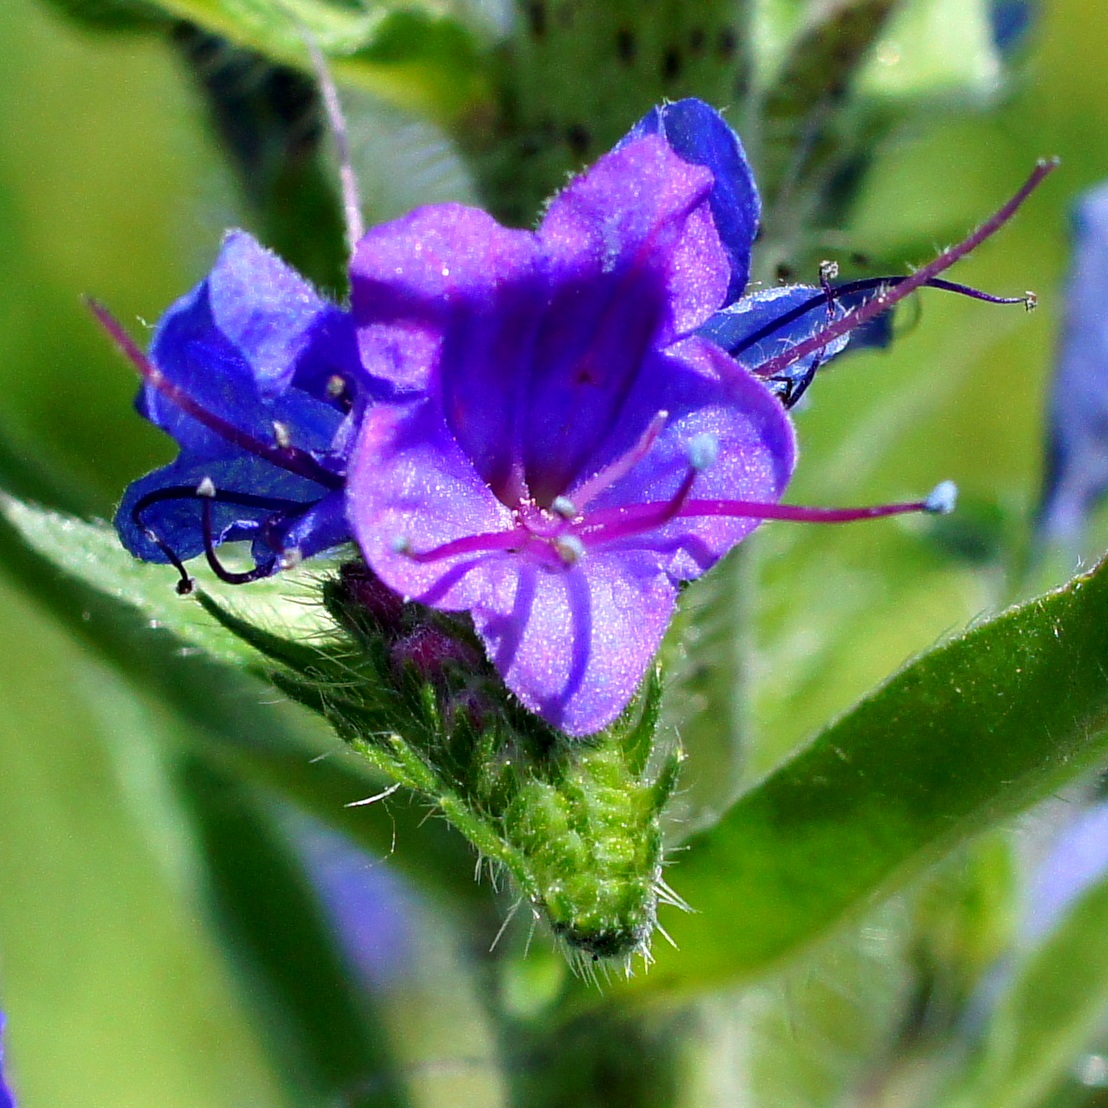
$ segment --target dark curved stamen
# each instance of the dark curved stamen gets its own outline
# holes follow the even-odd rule
[[[1059,164],[1057,159],[1040,161],[1019,190],[983,224],[959,243],[941,254],[915,273],[903,279],[894,286],[879,293],[807,339],[760,364],[752,371],[767,378],[775,377],[804,358],[823,349],[837,338],[848,334],[877,316],[919,288],[928,284],[994,234],[1009,221],[1037,187]]]
[[[210,526],[210,502],[214,502],[262,509],[277,513],[301,510],[306,506],[298,502],[246,493],[225,492],[213,489],[210,495],[203,495],[196,486],[171,486],[149,492],[140,497],[131,508],[131,520],[143,533],[167,558],[181,576],[176,588],[179,594],[186,595],[194,588],[195,582],[174,549],[143,518],[143,514],[153,505],[173,500],[201,500],[205,504],[203,513],[207,518],[204,537],[206,549],[213,545]],[[231,583],[244,583],[230,578],[242,576],[228,573],[221,565],[212,565],[213,554],[209,554],[208,562],[219,577]],[[253,575],[246,575],[247,581],[267,574],[253,571]]]
[[[221,580],[229,584],[239,585],[248,583],[269,575],[272,568],[257,565],[251,570],[243,572],[234,572],[226,569],[216,556],[212,524],[211,507],[214,497],[201,496],[202,526],[205,558],[213,573]]]
[[[293,446],[260,441],[202,406],[182,389],[169,380],[145,355],[105,307],[93,298],[86,298],[86,302],[101,325],[138,372],[144,381],[182,411],[228,442],[278,467],[333,490],[342,489],[345,479],[323,467],[310,453]]]
[[[861,279],[830,287],[830,293],[815,294],[807,300],[763,326],[727,352],[735,358],[821,306],[827,305],[830,297],[836,300],[862,292],[895,287],[909,279],[909,275],[902,275]],[[1028,295],[1017,297],[1001,297],[958,283],[939,278],[934,278],[924,283],[926,287],[947,291],[985,302],[997,304],[1029,304],[1034,302]]]

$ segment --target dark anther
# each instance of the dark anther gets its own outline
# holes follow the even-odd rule
[[[699,56],[703,52],[706,37],[703,28],[699,27],[695,27],[689,32],[688,43],[690,52],[695,56]]]
[[[547,25],[546,16],[546,8],[544,0],[533,0],[525,6],[529,25],[532,35],[536,38],[542,38],[545,34]]]
[[[583,125],[573,124],[566,129],[565,136],[567,144],[575,156],[583,156],[587,153],[591,142],[591,136],[589,132]]]
[[[725,27],[720,30],[717,40],[717,52],[720,59],[726,61],[732,60],[737,52],[738,42],[735,30],[730,27]]]
[[[630,64],[635,60],[637,52],[637,43],[633,31],[627,28],[620,28],[616,34],[616,50],[620,61],[626,64]]]
[[[793,267],[786,263],[779,263],[776,268],[775,273],[777,280],[783,282],[791,281],[795,275],[795,271]]]
[[[676,48],[670,47],[663,52],[661,67],[661,77],[664,82],[676,81],[680,76],[682,71],[682,61],[680,53]]]

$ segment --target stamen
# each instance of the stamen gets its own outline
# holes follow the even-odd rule
[[[687,452],[691,468],[698,472],[703,472],[716,462],[719,452],[719,442],[717,437],[708,433],[700,433],[693,436],[687,444]]]
[[[550,509],[553,513],[567,520],[572,520],[578,517],[580,513],[575,503],[565,496],[558,496],[551,502]]]
[[[948,480],[939,483],[924,501],[924,511],[935,514],[949,514],[954,511],[957,503],[958,489],[954,482]]]
[[[567,567],[575,565],[584,558],[586,551],[584,544],[580,538],[573,534],[564,534],[556,538],[553,543],[554,549]]]
[[[957,490],[952,482],[942,482],[927,498],[915,501],[854,508],[820,508],[741,500],[685,499],[674,508],[681,491],[671,501],[643,504],[597,512],[579,532],[591,543],[614,541],[652,530],[676,516],[683,518],[714,516],[813,523],[845,523],[903,514],[920,513],[942,514],[953,510]]]
[[[205,558],[213,573],[225,583],[238,585],[245,584],[269,575],[270,570],[256,565],[252,570],[244,572],[235,572],[227,570],[219,560],[215,552],[215,544],[212,523],[212,507],[213,498],[203,497],[201,501],[202,525]]]
[[[336,400],[341,398],[346,391],[347,385],[345,378],[339,374],[333,374],[327,379],[326,390],[328,397]]]
[[[342,478],[323,467],[311,454],[291,446],[283,448],[275,444],[261,442],[205,408],[165,376],[146,356],[104,306],[88,297],[86,302],[101,325],[146,383],[186,414],[226,441],[278,467],[331,489],[341,489],[344,483]]]
[[[827,293],[815,295],[764,325],[727,352],[736,359],[747,351],[827,302]],[[939,278],[935,278],[925,282],[925,287],[953,293],[984,302],[1001,305],[1022,304],[1030,311],[1037,305],[1037,295],[1030,291],[1019,297],[1005,297],[991,294],[973,287]],[[835,301],[857,293],[895,287],[907,280],[910,276],[899,275],[860,279],[833,287],[832,291]],[[753,367],[751,371],[761,375],[761,367]]]
[[[580,512],[597,495],[608,488],[630,472],[648,455],[669,417],[669,413],[663,410],[656,413],[639,439],[630,450],[581,484],[574,492],[572,502]]]
[[[189,574],[179,556],[143,518],[144,513],[155,504],[173,500],[203,499],[205,507],[212,502],[265,509],[277,515],[293,513],[303,509],[305,505],[296,502],[250,494],[218,491],[210,477],[206,476],[195,486],[175,486],[154,490],[139,498],[131,509],[132,522],[141,530],[148,540],[158,547],[181,576],[176,587],[179,595],[187,595],[193,591],[196,581]]]
[[[279,570],[289,570],[294,568],[303,562],[303,553],[299,547],[291,547],[281,552],[278,561]]]
[[[274,439],[278,447],[284,451],[288,451],[291,446],[291,435],[290,430],[287,424],[277,421],[273,421],[272,426],[274,434]]]
[[[761,363],[754,371],[764,377],[774,377],[804,358],[825,348],[830,342],[864,324],[937,277],[994,234],[1010,220],[1035,189],[1059,163],[1057,158],[1038,162],[1033,172],[1015,195],[981,226],[958,244],[940,255],[924,267],[845,315],[808,339]]]

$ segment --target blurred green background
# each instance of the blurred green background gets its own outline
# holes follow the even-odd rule
[[[915,521],[844,530],[767,528],[752,545],[759,641],[750,677],[756,738],[744,774],[757,775],[912,654],[1016,596],[1009,552],[1021,544],[1040,486],[1043,397],[1049,374],[1067,258],[1067,208],[1077,192],[1108,176],[1108,8],[1078,0],[1046,3],[1022,64],[990,110],[938,105],[883,150],[850,223],[826,251],[859,251],[893,272],[922,261],[977,223],[1014,189],[1038,156],[1060,154],[1064,165],[1009,228],[957,271],[956,278],[1006,295],[1036,289],[1043,305],[1034,315],[931,295],[894,349],[837,363],[798,417],[803,459],[790,498],[796,502],[861,503],[912,496],[949,477],[962,487],[964,510],[942,529]],[[0,579],[0,1002],[9,1015],[9,1051],[17,1087],[29,1108],[272,1105],[286,1103],[225,952],[213,942],[190,865],[189,824],[165,789],[162,762],[176,726],[80,647],[12,581]],[[35,0],[6,0],[0,7],[0,427],[21,454],[48,467],[82,513],[108,518],[125,483],[171,456],[167,442],[132,413],[133,376],[92,324],[79,296],[94,293],[136,331],[207,271],[224,228],[249,222],[180,59],[160,37],[82,32]],[[468,196],[468,185],[452,162],[405,185],[389,165],[365,185],[371,221],[423,200]],[[692,793],[711,794],[710,767],[693,754],[686,779]]]

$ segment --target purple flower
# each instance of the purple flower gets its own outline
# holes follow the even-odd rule
[[[1020,192],[975,234],[910,276],[808,286],[745,290],[761,207],[740,140],[708,104],[687,100],[652,110],[614,150],[552,200],[537,231],[507,230],[482,211],[454,204],[422,208],[359,238],[351,265],[353,297],[350,313],[322,300],[301,278],[241,231],[230,235],[212,273],[161,319],[147,359],[102,307],[96,315],[145,379],[138,410],[180,443],[178,459],[129,487],[115,521],[125,545],[140,558],[175,564],[188,591],[184,560],[202,552],[224,580],[246,582],[356,537],[370,568],[389,590],[438,609],[469,612],[493,664],[526,707],[572,735],[591,733],[609,724],[630,701],[661,641],[681,583],[700,576],[765,518],[834,522],[950,506],[946,487],[925,501],[840,511],[778,505],[796,460],[788,408],[852,334],[925,284],[995,300],[938,276],[1005,222],[1050,168],[1042,164]],[[253,543],[254,569],[232,574],[215,557],[219,543],[246,539]],[[423,659],[429,643],[407,644]]]
[[[1074,209],[1074,247],[1057,365],[1050,392],[1047,470],[1038,526],[1041,537],[1051,542],[1078,543],[1089,515],[1108,493],[1108,318],[1103,307],[1108,293],[1108,182],[1083,194]]]
[[[176,460],[130,485],[114,519],[124,545],[140,559],[175,564],[182,574],[182,592],[190,581],[180,563],[204,552],[218,574],[233,582],[254,579],[351,539],[344,514],[344,479],[353,433],[371,389],[358,355],[349,314],[319,297],[308,283],[243,231],[228,234],[212,273],[167,311],[156,328],[147,360],[101,306],[92,309],[145,378],[138,400],[139,413],[177,440],[181,450]],[[223,570],[213,551],[221,542],[251,541],[255,567],[242,575]]]
[[[15,1108],[15,1098],[6,1080],[4,1070],[4,1060],[3,1037],[5,1019],[3,1013],[0,1011],[0,1108]]]
[[[434,608],[468,611],[495,667],[526,707],[571,735],[591,734],[611,722],[632,698],[662,639],[681,584],[703,573],[765,518],[836,521],[950,506],[948,489],[928,501],[863,510],[819,511],[778,505],[795,463],[794,433],[783,404],[804,389],[819,363],[841,350],[850,332],[926,283],[949,287],[937,275],[1008,219],[1038,178],[972,237],[911,277],[843,285],[843,294],[869,293],[861,307],[845,311],[834,288],[779,287],[734,298],[746,283],[759,209],[756,189],[738,139],[707,104],[687,100],[653,111],[621,144],[554,198],[536,232],[504,229],[482,211],[455,205],[428,207],[366,233],[352,258],[353,314],[365,369],[394,386],[396,396],[366,413],[349,471],[348,516],[369,566],[395,591]]]

